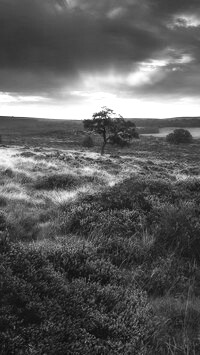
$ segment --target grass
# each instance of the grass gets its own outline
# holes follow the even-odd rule
[[[200,315],[199,311],[200,273],[200,180],[198,167],[199,161],[200,144],[197,139],[189,146],[170,147],[163,139],[143,138],[120,151],[116,147],[108,148],[106,156],[100,157],[98,139],[92,148],[87,149],[78,144],[79,135],[74,133],[70,139],[78,142],[66,144],[65,138],[59,136],[60,142],[52,141],[51,145],[39,144],[41,138],[34,138],[26,132],[29,145],[22,145],[23,137],[18,137],[14,145],[0,148],[1,157],[0,168],[0,272],[3,277],[0,283],[0,354],[6,354],[125,354],[167,354],[200,354]],[[48,135],[43,134],[43,141],[48,143]],[[59,135],[52,128],[51,134]]]

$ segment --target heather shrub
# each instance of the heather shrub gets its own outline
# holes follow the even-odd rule
[[[82,143],[83,147],[88,148],[92,148],[94,146],[94,142],[91,136],[87,135],[89,136],[87,136],[84,138]]]
[[[199,291],[198,280],[198,270],[195,270],[195,268],[186,258],[178,259],[176,254],[172,253],[164,257],[152,258],[147,258],[146,262],[139,266],[134,272],[134,279],[143,290],[145,290],[150,297],[162,297],[166,295],[171,296],[182,295],[183,297],[187,297],[188,289],[191,279],[195,277],[196,288],[194,287],[193,293],[197,295]]]
[[[96,182],[101,182],[101,178],[100,180],[97,176],[90,176],[67,174],[53,174],[55,175],[44,176],[40,178],[34,183],[33,187],[38,190],[42,189],[46,190],[63,189],[71,189],[76,188],[84,184]]]
[[[187,180],[180,181],[176,183],[176,187],[180,190],[183,195],[185,191],[185,194],[189,193],[190,194],[199,194],[200,192],[200,179],[196,178],[189,179],[185,179]]]
[[[91,281],[98,282],[103,285],[105,285],[109,283],[113,284],[117,284],[123,280],[121,272],[112,264],[101,257],[98,252],[98,249],[84,245],[83,243],[80,244],[76,241],[72,247],[66,238],[66,241],[63,245],[58,247],[54,244],[45,249],[45,255],[47,259],[52,263],[55,270],[65,274],[68,280],[72,281],[74,279],[79,278],[83,278],[87,281]]]
[[[136,189],[135,194],[128,190],[128,188],[125,183],[123,184],[117,184],[116,186],[109,188],[105,191],[100,194],[90,195],[92,196],[86,196],[83,200],[83,202],[92,204],[93,209],[98,209],[99,211],[116,210],[120,210],[127,209],[125,210],[139,209],[141,213],[144,211],[146,212],[150,210],[151,207],[148,198]]]
[[[1,305],[0,320],[0,350],[2,354],[14,354],[18,353],[37,354],[47,353],[52,354],[94,354],[145,354],[144,344],[148,345],[153,329],[151,325],[151,312],[145,294],[134,287],[125,287],[108,284],[104,286],[97,282],[88,282],[80,278],[69,281],[64,271],[56,271],[52,262],[38,249],[12,244],[1,250],[1,270],[2,280],[0,284]]]
[[[153,205],[155,205],[155,197],[158,201],[165,200],[170,197],[172,198],[174,194],[172,186],[165,181],[152,179],[140,179],[133,177],[122,182],[113,187],[109,188],[101,194],[90,195],[83,197],[82,202],[75,203],[62,210],[60,225],[62,231],[66,233],[71,232],[81,233],[85,235],[89,233],[98,236],[99,234],[106,235],[110,235],[119,234],[122,230],[121,234],[128,236],[139,230],[140,221],[143,220],[147,217],[148,223],[151,224],[154,217]],[[143,227],[145,227],[145,221]]]
[[[7,227],[6,213],[2,210],[0,210],[0,232],[2,232],[6,231]]]
[[[7,204],[7,199],[3,196],[0,195],[0,207],[5,207]]]
[[[154,314],[154,320],[156,324],[156,331],[154,334],[154,349],[156,348],[158,354],[175,354],[180,355],[185,354],[198,354],[200,351],[199,332],[200,326],[200,322],[199,299],[195,298],[191,298],[189,293],[187,300],[179,297],[175,298],[170,297],[158,298],[153,302]]]
[[[104,211],[100,207],[95,209],[94,204],[86,204],[84,203],[78,207],[75,207],[69,211],[63,216],[61,224],[61,230],[67,233],[71,232],[83,235],[89,240],[91,240],[94,245],[98,247],[98,254],[111,261],[115,265],[119,266],[123,263],[124,266],[133,264],[137,262],[141,262],[145,256],[146,251],[144,245],[141,241],[143,224],[145,224],[145,217],[140,214],[137,210],[129,211],[131,210],[108,210]]]
[[[199,252],[200,248],[200,227],[199,216],[200,212],[194,204],[183,202],[178,205],[174,205],[166,204],[158,208],[157,211],[155,208],[154,215],[155,219],[153,224],[155,240],[154,247],[154,251],[160,254],[164,253],[165,254],[171,251],[175,251],[178,256],[186,257],[193,260],[200,261],[200,256]]]
[[[25,151],[23,152],[19,155],[25,158],[30,158],[31,156],[31,158],[36,156],[36,154],[31,151]]]
[[[192,142],[192,137],[191,133],[187,130],[180,128],[182,129],[176,129],[171,133],[166,136],[166,141],[171,144],[178,144],[183,143],[187,144]]]
[[[38,235],[39,227],[38,225],[39,217],[35,212],[35,214],[31,213],[31,211],[19,208],[19,210],[13,211],[9,211],[11,212],[7,214],[7,229],[11,239],[17,241],[21,240],[22,241],[27,241],[36,240]]]
[[[171,197],[173,193],[172,187],[170,182],[160,179],[154,179],[149,177],[145,178],[139,178],[134,176],[127,179],[111,188],[107,191],[102,194],[99,198],[101,205],[104,209],[133,209],[134,207],[138,209],[142,212],[147,213],[152,209],[150,198],[152,195],[156,196],[160,199],[165,200]]]
[[[75,203],[63,208],[59,217],[59,221],[60,229],[62,233],[72,233],[70,232],[77,233],[83,233],[84,235],[84,231],[82,228],[81,223],[82,219],[86,218],[86,216],[91,214],[93,210],[93,206],[89,203],[81,203],[77,204]]]
[[[145,251],[141,247],[139,242],[138,244],[138,238],[134,236],[128,238],[118,235],[115,236],[111,236],[107,238],[103,235],[97,242],[99,246],[98,250],[101,255],[105,258],[109,260],[118,267],[129,268],[134,265],[140,264],[145,260],[146,255]]]
[[[106,209],[105,211],[101,204],[89,203],[84,202],[78,205],[74,204],[70,208],[64,212],[60,218],[60,226],[62,231],[68,233],[74,232],[82,234],[92,237],[92,236],[97,235],[97,238],[101,233],[107,236],[110,235],[120,234],[129,236],[135,233],[137,228],[139,225],[141,216],[138,211],[122,210],[114,210]]]
[[[8,168],[6,168],[3,172],[2,170],[2,175],[8,178],[14,178],[15,177],[15,173],[12,169]]]
[[[90,215],[86,215],[81,221],[81,226],[82,230],[86,231],[90,236],[95,238],[95,236],[98,238],[103,235],[106,237],[111,237],[117,235],[123,236],[128,238],[137,232],[140,228],[141,216],[138,211],[132,211],[123,209],[125,210],[110,210],[104,211],[94,210]]]
[[[36,189],[43,189],[47,190],[60,189],[70,189],[75,187],[81,184],[81,177],[69,174],[56,174],[52,175],[46,176],[40,178],[35,182],[34,187]]]

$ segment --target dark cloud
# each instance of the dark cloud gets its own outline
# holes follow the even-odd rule
[[[186,12],[195,12],[199,10],[200,9],[200,5],[199,0],[153,0],[149,0],[149,5],[152,10],[155,14],[159,14],[160,16],[165,17],[172,14]]]
[[[91,67],[91,65],[97,68],[106,65],[116,64],[116,62],[128,59],[128,61],[144,59],[149,51],[152,51],[160,45],[159,39],[153,34],[146,29],[128,21],[126,17],[119,19],[111,19],[105,15],[109,12],[110,7],[105,5],[104,11],[95,12],[96,16],[91,13],[92,6],[89,1],[82,2],[86,4],[85,10],[81,10],[78,6],[74,8],[67,6],[61,6],[64,2],[44,0],[43,1],[33,0],[13,0],[7,2],[0,0],[0,39],[2,46],[0,61],[1,67],[36,69],[51,69],[57,71],[69,72],[85,66]],[[97,7],[93,6],[96,11],[101,7]]]
[[[141,62],[168,57],[168,61],[162,75],[156,79],[133,88],[127,84],[121,85],[120,91],[147,94],[152,92],[159,93],[164,93],[170,90],[176,92],[180,89],[184,88],[187,81],[188,93],[192,93],[192,83],[194,83],[194,91],[198,87],[196,78],[199,78],[200,60],[200,26],[187,26],[181,16],[200,15],[200,0],[126,0],[122,1],[118,0],[65,0],[0,0],[0,91],[17,92],[23,93],[40,92],[46,95],[58,95],[61,88],[66,87],[68,91],[75,89],[80,80],[80,73],[96,72],[100,73],[110,69],[117,73],[127,73],[134,68],[138,68]],[[189,53],[193,60],[193,65],[181,63],[181,57]],[[180,61],[175,69],[174,58]],[[175,17],[180,18],[179,22],[173,22]]]

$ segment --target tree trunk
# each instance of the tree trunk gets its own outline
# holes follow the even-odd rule
[[[105,147],[107,142],[106,135],[106,131],[104,126],[103,137],[103,142],[101,150],[101,155],[105,154],[104,153]]]
[[[104,155],[105,145],[106,147],[106,142],[103,142],[103,144],[101,148],[101,155]]]

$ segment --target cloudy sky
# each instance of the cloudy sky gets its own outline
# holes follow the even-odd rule
[[[0,115],[27,116],[63,118],[87,118],[105,105],[126,117],[147,117],[200,116],[200,0],[0,0]]]

